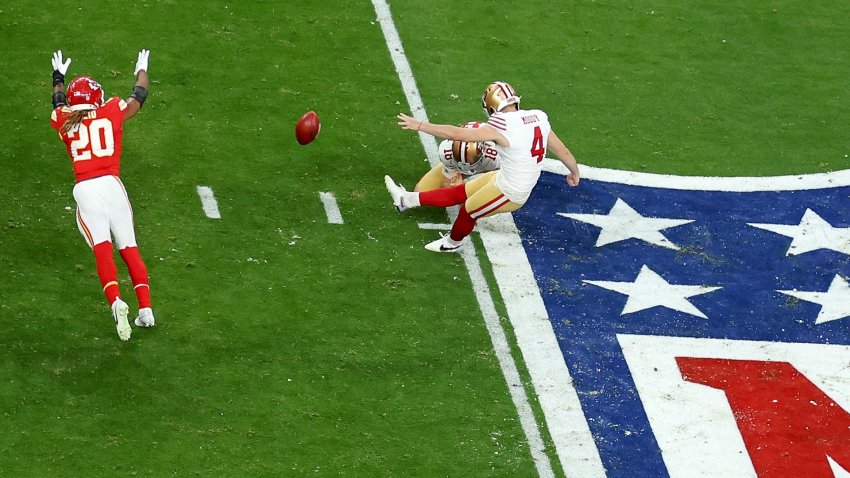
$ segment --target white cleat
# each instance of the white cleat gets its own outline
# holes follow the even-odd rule
[[[460,251],[463,247],[463,243],[454,246],[449,244],[448,241],[449,236],[447,235],[426,245],[425,244],[425,248],[430,251],[446,253],[455,253]]]
[[[119,338],[123,341],[129,340],[132,332],[128,319],[129,311],[129,306],[119,298],[112,303],[112,312]]]
[[[392,197],[393,203],[398,212],[403,212],[410,208],[405,205],[403,195],[407,192],[404,187],[395,183],[389,175],[385,175],[385,184],[387,189]]]
[[[139,310],[137,318],[134,320],[134,324],[138,327],[151,327],[155,326],[155,319],[151,308],[147,307]]]

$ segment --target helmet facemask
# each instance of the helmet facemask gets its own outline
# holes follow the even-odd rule
[[[482,143],[476,142],[466,142],[455,140],[452,144],[452,152],[457,164],[458,169],[464,174],[471,174],[483,156],[483,147]]]

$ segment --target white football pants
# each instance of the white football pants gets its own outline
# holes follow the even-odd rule
[[[108,175],[81,181],[74,186],[73,195],[77,203],[77,212],[76,216],[78,228],[90,247],[106,241],[110,241],[114,236],[114,243],[119,250],[137,246],[134,229],[132,208],[124,186],[117,176]]]

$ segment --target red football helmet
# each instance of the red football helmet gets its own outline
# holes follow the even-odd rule
[[[87,76],[76,77],[68,86],[66,94],[71,111],[83,110],[90,110],[95,109],[103,104],[104,93],[100,84],[93,79]]]

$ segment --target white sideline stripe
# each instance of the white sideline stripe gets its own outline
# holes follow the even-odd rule
[[[580,164],[581,178],[631,185],[681,190],[693,190],[731,192],[751,192],[805,190],[847,186],[850,185],[850,170],[843,170],[825,173],[764,177],[712,177],[678,176],[599,168]],[[550,158],[545,158],[542,170],[566,176],[568,170],[560,161]]]
[[[515,362],[512,356],[509,344],[493,301],[491,293],[476,253],[474,244],[470,238],[460,252],[468,270],[475,294],[496,354],[499,359],[512,398],[520,416],[529,417],[533,421],[534,413],[531,406]],[[451,228],[451,224],[420,223],[418,227],[422,229],[441,230],[447,230]],[[540,459],[545,459],[547,466],[543,469],[538,465],[538,472],[540,476],[555,477],[545,452]],[[578,421],[584,424],[584,417],[580,416]],[[542,439],[538,446],[543,450]]]
[[[511,214],[499,214],[479,220],[476,228],[484,244],[504,303],[537,396],[545,416],[549,431],[566,477],[604,478],[606,473],[557,339],[555,335],[537,283]]]
[[[218,207],[217,201],[211,188],[207,186],[197,186],[197,192],[201,200],[203,209],[207,217],[214,219],[220,219],[221,217]]]
[[[416,84],[410,65],[407,59],[397,30],[394,23],[388,4],[383,0],[372,0],[386,43],[398,76],[402,84],[403,90],[412,116],[421,121],[428,121],[427,114]],[[438,163],[438,146],[434,137],[423,132],[418,133],[431,167]]]
[[[531,451],[539,476],[547,478],[554,478],[555,475],[539,431],[524,385],[520,376],[505,333],[494,305],[491,292],[485,278],[471,238],[469,238],[466,245],[460,252],[468,269],[473,288],[497,357],[501,367],[513,401],[516,408],[527,437]]]
[[[534,459],[538,474],[543,477],[554,478],[555,474],[545,452],[545,446],[539,430],[521,378],[512,354],[508,339],[500,321],[487,280],[484,276],[478,256],[475,251],[475,243],[469,238],[460,253],[467,268],[475,297],[478,301],[478,305],[484,318],[484,322],[493,344],[493,350],[497,357],[514,404],[523,426],[534,426],[534,432],[530,437],[527,430],[526,437],[533,454],[540,453]],[[452,224],[426,223],[419,223],[419,229],[442,230],[451,230]],[[583,416],[580,422],[584,423]]]
[[[334,194],[330,192],[320,192],[319,195],[325,209],[328,223],[333,224],[343,224],[344,222],[340,211]]]
[[[480,265],[472,247],[470,252],[463,256],[469,272],[495,351],[507,383],[510,394],[518,413],[520,423],[525,434],[538,475],[547,478],[555,476],[551,463],[545,449],[537,422],[529,403],[522,383],[514,378],[514,373],[518,377],[516,365],[507,345],[504,332],[497,316],[495,322],[495,332],[489,321],[488,316],[495,315],[495,309],[491,314],[487,305],[492,309],[492,301],[489,289],[485,281],[478,283],[484,276],[480,272]],[[389,7],[385,0],[372,0],[387,45],[413,116],[421,121],[427,121],[427,115],[408,61],[404,53],[398,33],[393,21]],[[438,163],[436,139],[421,132],[419,135],[429,161],[432,166]],[[451,219],[455,220],[456,212],[452,210],[449,214]]]

